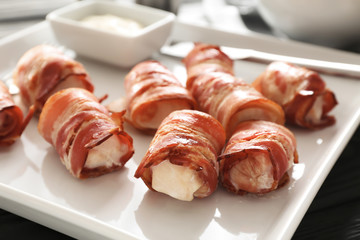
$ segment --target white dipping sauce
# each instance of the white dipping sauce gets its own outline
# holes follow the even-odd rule
[[[82,23],[95,28],[123,34],[132,34],[143,28],[143,26],[139,23],[138,22],[131,19],[123,18],[114,15],[108,14],[104,14],[106,15],[94,15],[86,17],[79,22],[83,22]]]

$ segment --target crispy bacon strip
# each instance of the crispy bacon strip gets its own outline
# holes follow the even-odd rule
[[[282,109],[279,105],[265,97],[244,81],[229,74],[221,72],[210,72],[199,76],[194,81],[191,88],[189,89],[198,103],[199,109],[208,113],[220,121],[224,127],[229,138],[236,128],[236,127],[240,122],[250,120],[265,120],[275,122],[279,124],[284,124],[284,113]]]
[[[311,129],[316,129],[325,127],[335,124],[335,116],[329,116],[328,113],[337,105],[337,101],[333,92],[325,87],[326,85],[322,78],[316,72],[284,62],[275,62],[270,64],[264,72],[254,81],[252,85],[265,96],[281,105],[285,111],[286,119],[288,123]]]
[[[281,107],[274,102],[266,98],[252,87],[240,78],[236,78],[233,74],[233,62],[226,54],[222,52],[218,46],[206,44],[196,43],[194,49],[182,60],[185,64],[188,76],[187,83],[187,88],[191,93],[195,99],[199,109],[210,114],[221,122],[225,129],[229,138],[239,122],[250,120],[266,120],[278,123],[283,124],[285,120],[284,113]]]
[[[184,63],[187,70],[187,75],[188,75],[186,84],[188,89],[192,87],[193,82],[198,76],[203,74],[207,72],[223,72],[228,73],[232,75],[234,74],[233,65],[233,60],[228,57],[224,52],[222,52],[219,46],[203,43],[198,42],[194,44],[194,47],[182,61]]]
[[[27,51],[20,59],[13,74],[14,83],[19,87],[21,97],[25,105],[29,106],[34,105],[37,113],[39,113],[48,97],[59,90],[70,87],[83,88],[92,92],[94,89],[89,76],[84,68],[82,64],[68,57],[58,49],[49,45],[38,45]]]
[[[163,120],[154,137],[146,154],[142,160],[136,171],[135,175],[136,179],[141,177],[150,190],[161,192],[180,200],[191,201],[194,197],[203,198],[210,195],[216,189],[218,181],[218,167],[217,156],[221,151],[225,142],[225,133],[223,128],[217,120],[208,114],[194,110],[179,110],[173,112]]]
[[[220,178],[223,186],[229,191],[239,194],[250,193],[254,193],[258,194],[270,192],[286,184],[289,179],[287,172],[294,164],[298,162],[298,157],[296,147],[296,140],[292,132],[283,126],[272,122],[264,121],[247,121],[239,124],[234,134],[229,140],[222,155],[218,157],[220,164]]]
[[[153,132],[157,129],[163,119],[172,111],[183,109],[193,109],[195,104],[194,100],[189,92],[173,74],[171,71],[157,61],[146,61],[136,65],[127,75],[125,78],[126,98],[126,103],[129,122],[135,127],[142,130],[146,130]]]
[[[24,120],[23,113],[19,106],[15,104],[8,89],[4,83],[0,80],[0,146],[7,146],[13,144],[21,135],[23,131],[31,119],[34,112],[34,108],[30,108],[30,109],[27,115]]]
[[[74,177],[82,178],[94,177],[120,169],[132,156],[134,152],[132,139],[123,129],[123,113],[114,114],[110,115],[106,108],[100,104],[94,95],[89,91],[79,88],[67,88],[56,93],[47,100],[41,113],[39,118],[38,129],[40,133],[47,141],[53,145],[60,156],[62,162]]]

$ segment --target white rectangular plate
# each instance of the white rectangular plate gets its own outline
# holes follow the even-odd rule
[[[126,125],[126,130],[134,139],[135,154],[123,170],[93,179],[79,180],[72,177],[61,163],[55,150],[41,138],[37,130],[37,118],[33,119],[19,140],[12,147],[0,149],[0,207],[62,232],[76,238],[97,239],[277,239],[290,239],[318,190],[358,125],[360,118],[360,80],[355,80],[323,75],[324,80],[336,94],[339,104],[333,112],[338,122],[333,126],[317,131],[311,131],[292,128],[297,138],[300,163],[290,171],[291,179],[289,184],[278,190],[263,196],[246,195],[238,196],[227,192],[220,186],[210,198],[196,199],[191,202],[182,202],[162,194],[149,191],[142,181],[133,177],[136,168],[146,151],[152,137],[143,134]],[[24,52],[35,45],[43,43],[58,44],[52,33],[48,23],[44,22],[0,41],[0,75],[10,72]],[[105,104],[117,98],[125,96],[122,80],[129,69],[122,69],[88,59],[77,57],[91,75],[95,86],[95,95],[100,97],[107,93],[109,97]],[[351,63],[353,59],[360,63],[360,57],[350,54],[312,47],[265,39],[253,41],[253,47],[263,51],[272,44],[282,49],[293,49],[294,55],[301,48],[330,54],[334,59],[338,56]],[[237,61],[235,67],[237,76],[251,82],[265,69],[266,65],[251,62]],[[154,58],[160,61],[171,70],[184,82],[186,77],[185,68],[178,59],[155,54]],[[214,32],[212,39],[219,42],[227,33]],[[228,34],[226,40],[235,42],[236,39],[230,39]],[[204,30],[209,35],[212,30]],[[193,40],[188,33],[188,40]],[[246,40],[247,36],[240,36]]]

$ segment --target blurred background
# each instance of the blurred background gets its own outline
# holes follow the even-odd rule
[[[356,0],[304,0],[300,1],[292,0],[103,0],[107,1],[114,1],[133,2],[174,12],[177,16],[179,21],[235,32],[248,34],[259,33],[274,36],[278,38],[295,40],[354,52],[360,52],[360,1]],[[76,1],[77,0],[0,0],[0,38],[44,20],[46,14],[55,9]]]

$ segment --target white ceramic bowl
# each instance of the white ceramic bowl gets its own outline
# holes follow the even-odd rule
[[[50,23],[54,33],[59,43],[73,50],[78,54],[122,67],[130,67],[143,60],[148,58],[164,44],[170,33],[175,17],[173,13],[128,2],[123,3],[119,2],[103,1],[81,1],[64,7],[49,13],[46,18]],[[113,32],[84,25],[79,21],[88,16],[95,15],[103,15],[106,14],[111,14],[122,18],[131,19],[138,22],[145,27],[131,34],[125,34]]]
[[[283,33],[293,39],[329,46],[339,46],[360,40],[360,0],[257,0],[257,7],[260,14],[265,21],[274,29]]]

